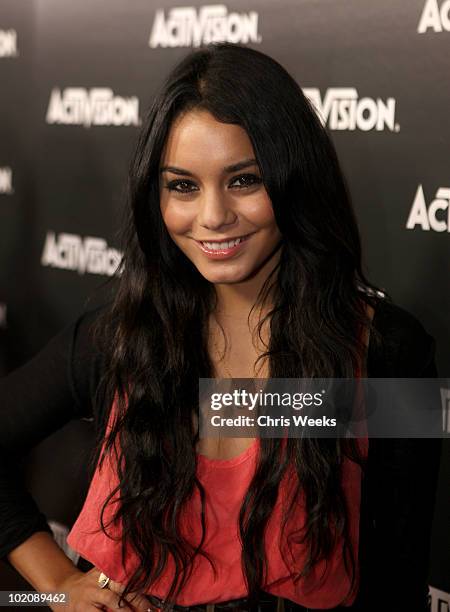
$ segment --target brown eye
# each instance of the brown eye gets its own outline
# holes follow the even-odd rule
[[[234,178],[231,184],[232,185],[238,181],[241,183],[235,186],[239,189],[251,187],[256,184],[260,184],[263,180],[261,178],[253,174],[246,174]]]
[[[191,181],[183,180],[176,180],[168,183],[164,186],[170,191],[173,191],[179,193],[190,193],[195,190],[190,187],[196,187]]]

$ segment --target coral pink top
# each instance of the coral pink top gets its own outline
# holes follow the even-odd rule
[[[241,545],[238,534],[238,518],[241,505],[255,469],[260,440],[256,440],[246,451],[232,459],[218,460],[198,455],[197,475],[205,490],[205,509],[206,531],[204,549],[212,559],[217,569],[216,580],[210,564],[203,556],[196,556],[192,574],[175,602],[183,606],[218,602],[247,596],[241,561]],[[349,595],[350,581],[344,569],[341,541],[328,560],[318,563],[307,577],[296,582],[292,579],[300,572],[305,563],[306,553],[305,546],[291,542],[291,553],[280,537],[282,509],[291,489],[292,478],[296,478],[294,471],[288,469],[280,484],[278,498],[266,529],[265,544],[268,563],[268,574],[263,590],[289,599],[306,607],[319,608],[330,608],[340,605],[352,605],[358,589],[359,573],[355,586]],[[113,580],[123,583],[139,562],[135,552],[129,548],[124,568],[121,563],[121,543],[107,537],[99,529],[99,513],[106,496],[117,485],[117,478],[110,454],[100,470],[97,465],[83,508],[68,537],[69,545]],[[342,482],[348,505],[351,542],[356,563],[358,558],[361,468],[346,458],[343,463]],[[199,543],[201,534],[200,510],[201,506],[199,493],[196,489],[181,519],[181,532],[191,543]],[[148,592],[161,599],[166,598],[174,572],[173,562],[170,557],[165,572],[151,587]],[[303,526],[305,520],[304,503],[300,502],[287,526],[286,533]],[[106,526],[113,514],[114,508],[109,503],[104,516]],[[359,441],[363,454],[368,452],[368,439],[362,437]],[[118,527],[109,526],[106,530],[114,536],[120,535]],[[114,414],[114,405],[108,427]]]

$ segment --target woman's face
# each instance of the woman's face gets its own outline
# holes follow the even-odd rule
[[[193,110],[182,115],[173,123],[161,158],[160,169],[160,204],[163,220],[172,239],[206,279],[212,283],[238,283],[253,277],[271,257],[280,243],[281,235],[276,224],[270,199],[263,184],[251,142],[245,130],[237,125],[218,122],[210,113],[204,110]]]

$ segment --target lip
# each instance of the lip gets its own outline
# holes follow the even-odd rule
[[[217,250],[213,250],[209,249],[200,241],[194,240],[201,251],[201,252],[211,259],[225,259],[233,256],[240,251],[245,246],[249,239],[253,234],[249,234],[242,236],[238,236],[234,239],[240,238],[244,238],[238,244],[232,247],[224,249]],[[225,242],[228,240],[209,240],[206,242]]]

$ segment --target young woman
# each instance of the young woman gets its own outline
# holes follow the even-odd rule
[[[277,62],[260,52],[234,44],[214,44],[191,53],[173,70],[146,117],[130,170],[128,214],[123,239],[124,254],[118,291],[105,307],[85,313],[48,344],[39,356],[3,380],[2,447],[5,462],[10,453],[21,452],[71,419],[94,415],[99,441],[87,500],[67,540],[93,567],[84,574],[56,547],[44,518],[5,465],[2,475],[3,532],[0,551],[37,590],[68,593],[67,610],[117,609],[119,601],[128,609],[225,610],[348,610],[364,612],[427,611],[427,565],[434,492],[439,461],[439,443],[433,440],[380,440],[308,439],[198,438],[198,378],[415,377],[435,377],[434,342],[415,318],[395,305],[366,279],[362,270],[360,241],[350,198],[330,139],[296,82]]]

